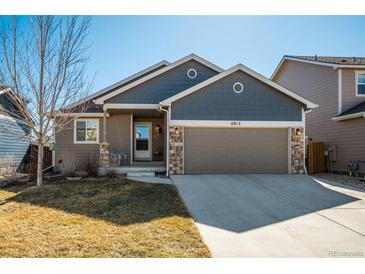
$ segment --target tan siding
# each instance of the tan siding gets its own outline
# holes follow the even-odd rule
[[[184,158],[185,174],[234,173],[287,173],[288,162],[287,158],[288,140],[288,129],[249,129],[215,128],[184,128]]]
[[[56,165],[58,165],[60,160],[65,161],[74,159],[78,162],[81,169],[83,168],[84,161],[88,158],[98,161],[99,157],[99,144],[74,144],[74,123],[72,122],[66,128],[56,135]],[[130,115],[120,114],[115,114],[107,118],[107,141],[111,143],[111,148],[127,154],[127,161],[129,164],[130,156]],[[99,117],[99,141],[102,142],[103,123],[103,119]]]
[[[130,163],[130,156],[131,138],[130,133],[131,125],[131,116],[128,114],[112,114],[107,120],[107,140],[110,144],[111,149],[127,155],[127,163]]]
[[[320,141],[337,144],[337,161],[333,167],[337,171],[346,171],[349,160],[365,160],[365,143],[363,139],[365,135],[365,119],[361,119],[339,122],[332,121],[331,118],[337,115],[338,111],[338,71],[330,67],[315,65],[292,61],[285,61],[275,78],[274,81],[300,95],[319,105],[319,107],[306,115],[306,134],[313,142]],[[346,106],[353,103],[349,96],[351,92],[350,87],[353,78],[347,70],[342,79],[344,87],[342,92],[345,93],[344,102]],[[365,172],[365,164],[362,163],[360,172]]]
[[[354,106],[364,101],[365,101],[365,97],[357,97],[356,94],[356,86],[355,71],[357,70],[351,69],[342,69],[342,101],[343,111],[345,111]]]
[[[74,122],[72,121],[68,126],[55,136],[56,146],[56,154],[55,152],[56,160],[56,165],[60,165],[60,161],[65,161],[76,160],[78,164],[80,169],[83,169],[84,162],[87,158],[94,159],[98,162],[99,156],[99,144],[74,144]],[[102,119],[99,119],[99,139],[101,142],[103,128]]]
[[[327,133],[334,136],[331,138],[336,145],[337,143],[337,161],[334,168],[338,170],[347,170],[347,166],[350,160],[360,160],[365,161],[365,145],[364,141],[365,131],[365,119],[360,118],[344,121],[334,122],[337,124],[333,128],[332,132]],[[360,164],[360,172],[365,173],[365,163]]]

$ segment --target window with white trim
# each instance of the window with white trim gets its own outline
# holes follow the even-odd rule
[[[99,120],[97,119],[76,119],[74,123],[74,142],[80,144],[87,144],[98,143],[99,141]]]
[[[356,72],[356,95],[359,96],[365,96],[365,71],[360,71],[362,72]]]

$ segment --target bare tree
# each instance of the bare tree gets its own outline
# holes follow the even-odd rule
[[[45,144],[50,142],[55,134],[63,129],[71,120],[67,113],[79,111],[87,105],[78,105],[74,103],[88,95],[91,87],[86,79],[85,68],[88,58],[87,53],[88,45],[85,44],[91,22],[90,17],[80,17],[30,16],[25,19],[20,19],[16,17],[1,19],[0,36],[0,85],[8,88],[14,104],[19,110],[19,114],[28,124],[32,132],[31,136],[38,145],[37,176],[37,186],[41,186],[43,181],[43,148]],[[57,116],[54,115],[60,112],[65,115]]]

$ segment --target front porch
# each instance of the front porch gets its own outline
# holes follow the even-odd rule
[[[149,176],[166,172],[166,137],[166,116],[165,112],[159,111],[158,107],[144,109],[136,108],[132,109],[112,104],[104,105],[104,112],[102,126],[102,141],[100,145],[99,175],[106,175],[112,172],[116,174],[133,174],[133,176],[139,176],[144,175]]]
[[[133,165],[119,166],[99,167],[99,174],[100,176],[104,176],[111,172],[112,172],[119,175],[136,176],[155,176],[156,174],[165,173],[166,171],[166,165],[161,161],[153,161],[149,162],[133,162]]]

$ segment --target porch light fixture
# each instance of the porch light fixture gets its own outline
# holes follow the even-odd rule
[[[162,129],[158,123],[156,126],[156,132],[161,133],[162,131]]]
[[[178,135],[179,133],[179,128],[177,127],[175,127],[175,134]]]
[[[300,129],[298,127],[296,130],[296,135],[298,136],[300,132]]]
[[[195,79],[197,76],[197,72],[196,70],[191,68],[192,69],[188,69],[187,74],[188,78],[193,79]]]

